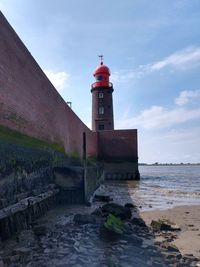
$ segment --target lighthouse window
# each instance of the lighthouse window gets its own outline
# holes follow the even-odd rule
[[[99,92],[98,96],[99,98],[103,98],[104,97],[103,92]]]
[[[99,114],[104,114],[104,107],[99,107]]]
[[[96,77],[97,82],[98,81],[102,81],[103,80],[103,76],[101,75],[100,75]]]
[[[98,128],[100,130],[104,130],[104,125],[102,124],[100,124]]]

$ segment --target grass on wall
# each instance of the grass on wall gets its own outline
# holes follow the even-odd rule
[[[4,141],[16,144],[16,145],[20,145],[25,146],[30,148],[46,150],[47,149],[52,149],[58,151],[62,153],[66,153],[65,152],[63,145],[55,143],[49,143],[45,141],[30,137],[19,132],[8,128],[3,126],[0,126],[0,141]]]

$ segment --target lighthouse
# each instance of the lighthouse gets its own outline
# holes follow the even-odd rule
[[[114,90],[112,84],[109,80],[110,75],[110,71],[108,67],[107,66],[103,64],[103,56],[99,56],[101,60],[100,64],[96,69],[93,74],[95,81],[91,86],[92,100],[92,131],[114,130],[113,108],[113,103],[112,94]]]

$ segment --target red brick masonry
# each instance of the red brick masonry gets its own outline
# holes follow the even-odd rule
[[[59,94],[45,75],[39,66],[0,11],[0,124],[28,135],[43,140],[63,144],[67,154],[78,152],[81,156],[83,152],[83,134],[85,131],[86,137],[87,156],[98,156],[100,158],[128,159],[137,163],[137,130],[120,130],[112,131],[92,132],[77,116],[69,107]]]
[[[122,130],[104,131],[100,131],[98,134],[98,144],[99,150],[98,152],[99,158],[115,161],[137,161],[138,154],[137,147],[137,130],[135,129],[133,130]]]
[[[1,13],[0,14],[0,124],[37,138],[63,144],[67,153],[76,152],[82,153],[83,133],[86,132],[87,146],[88,155],[96,155],[97,147],[96,134],[91,132],[68,106],[53,86],[29,52]]]

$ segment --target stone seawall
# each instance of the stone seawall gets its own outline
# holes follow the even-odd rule
[[[33,222],[33,221],[40,217],[42,215],[51,207],[56,203],[56,196],[60,190],[56,189],[52,189],[35,197],[29,197],[22,200],[17,203],[6,208],[0,210],[0,236],[1,240],[5,240],[12,236],[14,234],[23,229],[28,229]]]
[[[94,163],[89,163],[86,169],[77,159],[73,161],[61,153],[51,150],[35,149],[7,142],[0,141],[0,239],[4,240],[21,230],[30,228],[36,218],[41,216],[56,203],[67,204],[79,204],[87,202],[89,198],[94,191],[100,184],[100,180],[102,171],[99,166]]]
[[[44,192],[48,189],[48,184],[54,183],[53,182],[53,175],[52,168],[50,167],[44,167],[46,168],[42,168],[36,172],[35,172],[28,174],[27,172],[23,171],[11,174],[0,181],[0,208],[4,208],[8,206],[18,202],[25,198],[32,196],[36,196]]]
[[[35,149],[28,147],[23,146],[0,140],[0,208],[4,208],[10,205],[12,205],[25,198],[38,195],[47,191],[48,185],[53,183],[54,179],[53,172],[53,166],[59,162],[64,161],[64,155],[60,153],[53,150]]]
[[[23,229],[27,229],[33,221],[46,212],[56,201],[56,196],[59,191],[54,184],[54,178],[53,167],[56,162],[64,161],[64,155],[51,149],[36,149],[20,145],[10,142],[4,140],[0,140],[0,239],[4,240],[10,237],[15,233]]]

